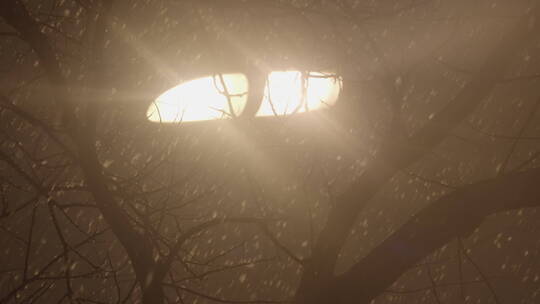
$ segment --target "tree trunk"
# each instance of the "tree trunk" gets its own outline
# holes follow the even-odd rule
[[[144,288],[142,288],[142,303],[145,304],[160,304],[164,303],[165,298],[162,286],[161,286],[160,282],[157,282],[153,281],[148,287]]]

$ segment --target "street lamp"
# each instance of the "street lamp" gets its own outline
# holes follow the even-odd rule
[[[151,122],[174,123],[236,118],[242,114],[248,102],[259,102],[258,108],[254,113],[254,117],[262,117],[290,115],[328,108],[336,103],[341,89],[341,80],[334,73],[292,71],[273,71],[267,75],[262,100],[254,101],[248,100],[249,80],[243,73],[219,74],[191,80],[180,84],[169,89],[157,97],[147,110],[147,117]]]

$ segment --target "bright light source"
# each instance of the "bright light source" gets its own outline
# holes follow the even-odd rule
[[[341,85],[340,80],[331,74],[327,74],[312,72],[304,74],[298,71],[280,71],[278,72],[273,72],[269,75],[267,84],[265,89],[263,102],[256,115],[261,116],[287,115],[315,110],[333,105],[337,100]]]
[[[165,122],[170,123],[209,120],[234,117],[240,114],[243,110],[245,106],[247,98],[248,82],[246,78],[243,74],[224,74],[201,78],[189,81],[172,88],[162,94],[152,103],[147,112],[148,119],[153,122]]]
[[[245,107],[247,101],[248,81],[244,74],[224,74],[201,78],[189,81],[172,88],[160,95],[150,106],[147,112],[148,119],[153,122],[173,123],[230,118],[240,115]],[[296,71],[278,71],[269,73],[261,105],[255,116],[288,115],[321,109],[333,105],[337,100],[341,86],[341,82],[335,75],[315,72],[303,73]]]

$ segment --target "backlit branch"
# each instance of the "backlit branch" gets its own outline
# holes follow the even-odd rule
[[[486,60],[473,77],[447,105],[427,121],[424,126],[405,142],[386,141],[375,158],[368,166],[360,177],[341,195],[337,199],[337,204],[330,211],[327,222],[320,234],[314,248],[310,266],[304,272],[298,295],[299,302],[314,303],[325,296],[310,291],[321,289],[330,283],[339,254],[362,209],[387,181],[399,171],[414,163],[442,142],[456,126],[460,124],[491,92],[499,82],[514,59],[514,55],[530,43],[530,38],[540,27],[537,22],[530,26],[529,18],[539,15],[537,6],[514,27],[488,55]]]
[[[385,290],[406,271],[435,250],[456,238],[470,234],[491,214],[516,209],[540,206],[540,188],[536,186],[540,177],[540,167],[522,172],[510,174],[466,186],[443,197],[414,216],[410,220],[374,249],[364,258],[336,280],[336,287],[335,294],[339,295],[340,301],[335,303],[367,303]]]

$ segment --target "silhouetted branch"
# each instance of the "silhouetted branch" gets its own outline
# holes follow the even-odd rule
[[[461,247],[461,250],[466,258],[473,266],[481,277],[483,281],[490,291],[495,302],[495,303],[499,304],[501,303],[499,299],[493,286],[489,280],[489,279],[484,273],[478,265],[478,264],[474,262],[474,261],[464,248],[463,244],[460,238],[458,236],[458,240]]]
[[[233,303],[242,304],[255,304],[286,303],[291,303],[291,301],[283,301],[275,300],[277,301],[259,299],[255,300],[231,300],[220,298],[203,293],[183,286],[179,286],[172,284],[165,283],[164,285],[168,287],[184,291],[197,296],[203,298],[219,303],[228,303],[235,304]]]
[[[516,137],[512,142],[511,146],[499,169],[499,174],[503,174],[505,171],[509,161],[514,152],[519,141],[519,138],[523,136],[524,133],[529,126],[533,120],[540,105],[540,97],[536,102],[533,107],[529,112],[522,127],[520,129]]]
[[[429,151],[441,143],[451,132],[458,125],[489,95],[514,59],[515,54],[530,43],[530,38],[539,28],[538,22],[530,26],[529,18],[539,15],[537,6],[511,30],[492,51],[470,81],[459,92],[442,110],[431,116],[425,125],[404,142],[396,142],[393,137],[385,142],[378,152],[376,157],[366,168],[362,175],[345,191],[337,199],[337,203],[330,211],[326,225],[322,230],[315,245],[309,266],[305,270],[299,287],[298,302],[313,303],[317,301],[324,302],[324,286],[330,284],[338,256],[359,214],[364,207],[386,182],[400,170],[405,168],[420,159]],[[311,292],[313,290],[321,290],[321,293]]]
[[[480,225],[487,216],[499,212],[523,208],[540,206],[540,189],[536,184],[540,177],[540,167],[522,172],[510,174],[472,184],[461,188],[441,198],[418,213],[349,270],[338,277],[335,283],[335,294],[341,299],[335,303],[367,303],[387,288],[409,268],[435,250],[455,238],[470,234]]]

